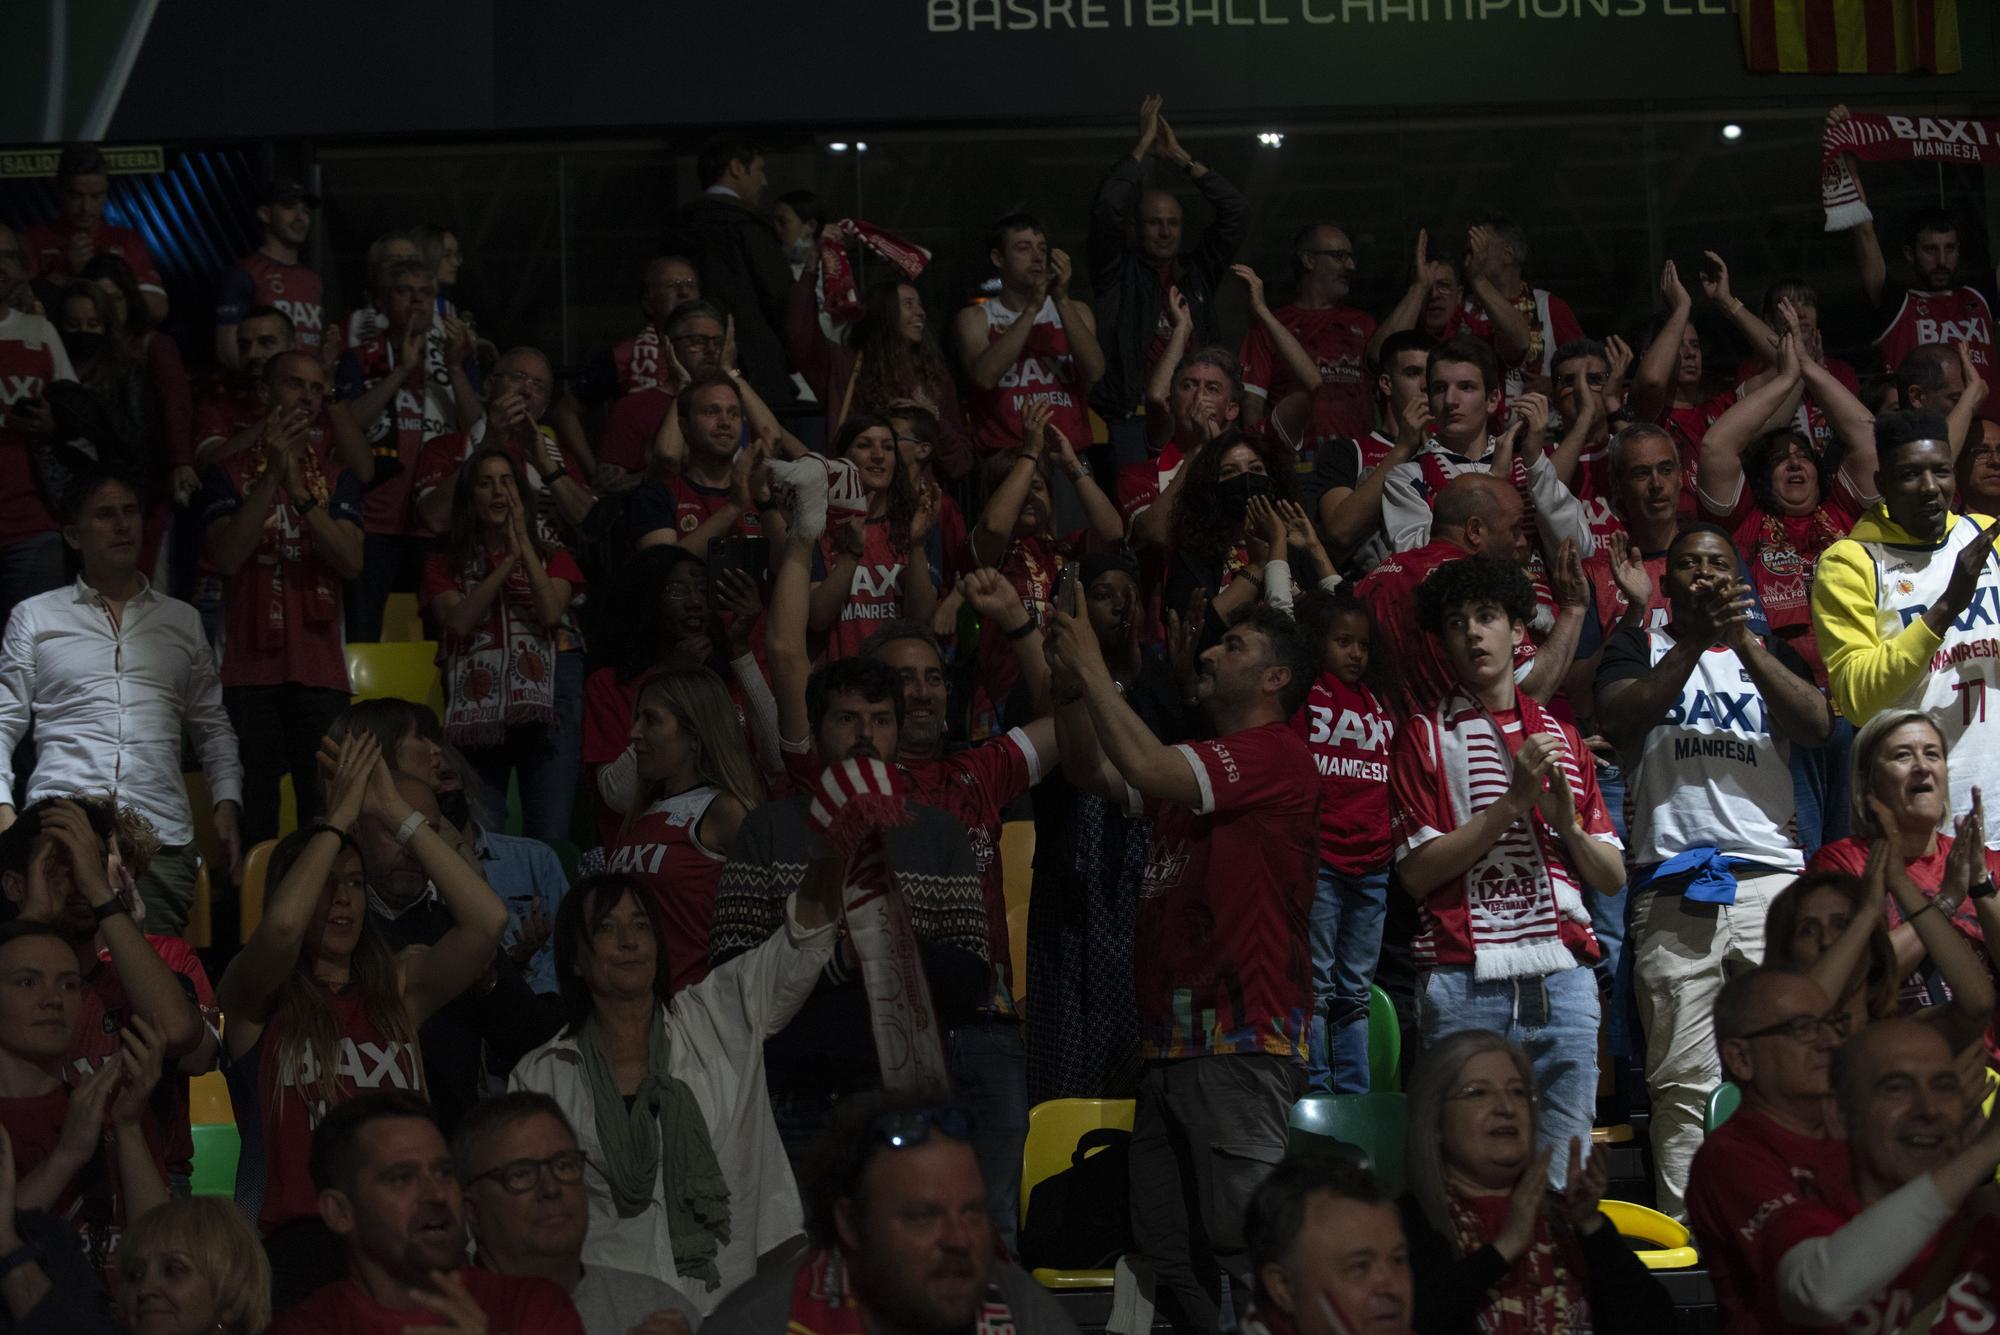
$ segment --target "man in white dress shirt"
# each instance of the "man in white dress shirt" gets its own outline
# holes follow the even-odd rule
[[[0,830],[15,820],[13,750],[33,723],[37,758],[22,800],[84,792],[109,794],[150,821],[163,846],[139,886],[149,932],[178,935],[187,920],[198,866],[192,815],[180,765],[183,726],[192,733],[214,805],[215,828],[234,880],[241,860],[238,826],[243,770],[235,734],[224,711],[217,669],[194,607],[156,592],[138,569],[142,530],[141,502],[135,490],[121,479],[79,477],[64,504],[62,536],[82,568],[74,583],[26,600],[14,609],[0,643]]]

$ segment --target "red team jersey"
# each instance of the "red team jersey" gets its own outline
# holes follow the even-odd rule
[[[485,1313],[487,1335],[584,1335],[584,1329],[570,1298],[554,1282],[540,1277],[506,1276],[468,1266],[455,1275]],[[327,1285],[305,1300],[276,1315],[267,1335],[401,1335],[412,1329],[441,1329],[444,1318],[429,1308],[395,1309],[382,1306],[350,1279]]]
[[[613,465],[632,473],[643,473],[648,470],[653,442],[668,412],[673,410],[676,396],[655,385],[638,388],[618,399],[609,410],[597,457],[600,462]]]
[[[651,890],[665,936],[671,989],[676,992],[706,977],[709,970],[709,939],[724,851],[708,848],[699,838],[699,824],[720,790],[705,785],[659,800],[637,816],[619,841],[606,847],[606,871],[634,875]]]
[[[1373,384],[1367,368],[1367,346],[1378,325],[1366,312],[1344,307],[1310,309],[1288,304],[1272,312],[1317,363],[1322,382],[1313,391],[1311,437],[1340,436],[1358,439],[1369,433],[1374,423]],[[1299,383],[1261,325],[1253,324],[1238,353],[1245,391],[1265,399],[1272,410],[1288,395],[1309,388]]]
[[[619,342],[611,352],[617,386],[621,396],[656,386],[664,369],[668,364],[659,332],[649,323],[632,337]]]
[[[1403,713],[1430,706],[1443,697],[1455,682],[1439,642],[1418,624],[1415,607],[1415,592],[1441,564],[1469,556],[1465,549],[1441,539],[1386,558],[1355,586],[1356,595],[1368,606],[1381,644],[1379,652],[1400,669],[1390,688],[1392,700]],[[1536,654],[1531,640],[1526,636],[1515,651],[1516,671]]]
[[[0,316],[0,548],[59,527],[44,502],[31,461],[34,438],[17,427],[13,418],[15,406],[30,400],[45,400],[47,387],[52,381],[75,379],[68,359],[54,327],[42,316],[9,310]]]
[[[1320,775],[1319,863],[1342,873],[1358,875],[1379,871],[1389,866],[1388,762],[1394,730],[1393,718],[1366,683],[1349,684],[1327,671],[1315,681],[1304,709],[1293,720],[1294,729],[1305,741]]]
[[[1018,360],[1003,373],[998,384],[991,390],[974,389],[969,406],[973,438],[981,450],[992,452],[1010,449],[1020,444],[1022,409],[1039,398],[1053,404],[1050,427],[1061,432],[1074,447],[1087,448],[1092,437],[1086,402],[1088,386],[1078,369],[1053,298],[1046,298],[1033,317],[1034,327]],[[989,343],[1000,338],[1019,316],[996,300],[988,300],[979,307],[986,315]]]
[[[312,268],[301,264],[287,264],[256,251],[242,259],[224,276],[214,318],[219,326],[237,325],[252,306],[269,305],[285,313],[293,322],[297,348],[318,352],[326,338],[322,279]]]
[[[901,616],[901,579],[914,554],[896,548],[887,519],[871,519],[865,523],[862,555],[853,572],[849,595],[841,607],[840,620],[825,633],[821,663],[858,655],[861,643],[881,624]],[[815,578],[821,580],[834,563],[830,534],[821,539],[815,560]],[[920,552],[913,559],[924,560]]]
[[[1772,633],[1789,645],[1808,664],[1820,689],[1826,689],[1827,679],[1819,644],[1813,630],[1809,600],[1818,557],[1834,542],[1848,535],[1867,507],[1848,485],[1844,472],[1835,472],[1818,509],[1807,516],[1772,515],[1758,505],[1747,478],[1742,479],[1736,503],[1726,514],[1702,497],[1702,509],[1732,531],[1738,551],[1743,555]]]
[[[649,479],[632,491],[629,503],[629,530],[635,539],[661,529],[672,529],[678,542],[690,535],[730,501],[730,488],[705,486],[683,474],[665,479]],[[754,508],[741,513],[728,532],[728,536],[760,536],[763,532],[759,515]]]
[[[1286,723],[1275,722],[1180,747],[1202,792],[1199,806],[1147,802],[1156,822],[1136,916],[1134,978],[1142,1056],[1154,1058],[1263,1053],[1304,1060],[1307,1017],[1313,1005],[1307,923],[1316,884],[1318,777],[1308,746]]]
[[[2000,373],[1997,374],[1992,312],[1986,296],[1972,287],[1958,287],[1945,292],[1907,291],[1884,331],[1874,341],[1885,367],[1893,373],[1912,350],[1921,345],[1967,343],[1973,361],[1990,388],[2000,390]],[[1993,418],[2000,395],[1989,397],[1981,415]]]
[[[136,231],[101,221],[89,235],[96,255],[116,255],[130,267],[141,290],[164,296],[163,284],[146,244]],[[23,239],[31,273],[38,277],[51,278],[72,276],[68,255],[72,232],[58,220],[30,226]]]

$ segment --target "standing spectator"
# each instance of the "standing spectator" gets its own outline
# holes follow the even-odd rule
[[[1318,652],[1319,666],[1305,708],[1293,721],[1312,753],[1320,785],[1317,883],[1309,920],[1314,1000],[1306,1086],[1311,1094],[1368,1092],[1367,1036],[1370,989],[1382,943],[1391,852],[1388,800],[1389,756],[1394,730],[1393,716],[1368,683],[1373,631],[1367,607],[1346,587],[1333,592],[1309,594],[1297,608],[1302,632]]]
[[[1294,237],[1291,252],[1296,280],[1292,301],[1272,314],[1297,339],[1317,366],[1318,380],[1301,382],[1276,353],[1270,336],[1261,326],[1250,329],[1240,352],[1246,395],[1243,420],[1253,429],[1270,417],[1280,437],[1295,446],[1329,436],[1365,440],[1374,426],[1375,386],[1369,375],[1368,351],[1377,324],[1372,316],[1345,303],[1352,289],[1357,266],[1352,242],[1343,228],[1326,221],[1304,225]]]
[[[680,303],[666,322],[665,368],[657,384],[629,393],[614,406],[607,421],[600,457],[632,474],[644,474],[658,467],[684,467],[684,422],[674,413],[678,396],[686,391],[695,376],[726,375],[737,387],[746,437],[761,437],[784,457],[795,457],[805,450],[784,427],[738,366],[733,320],[705,301]]]
[[[1992,308],[1986,293],[1962,281],[1959,227],[1949,211],[1939,206],[1915,209],[1905,221],[1903,257],[1915,282],[1892,286],[1872,213],[1851,230],[1864,297],[1877,314],[1879,333],[1873,341],[1885,367],[1897,368],[1914,348],[1922,344],[1962,342],[1970,346],[1972,360],[1989,386],[2000,391],[2000,359],[1996,359]],[[1841,159],[1859,191],[1859,170],[1853,156]],[[1827,114],[1830,125],[1847,119],[1846,105],[1837,105]]]
[[[1220,336],[1213,309],[1214,292],[1242,244],[1249,227],[1249,203],[1233,185],[1185,151],[1162,114],[1162,97],[1146,96],[1139,110],[1139,137],[1130,153],[1120,158],[1101,183],[1092,210],[1087,261],[1097,320],[1103,327],[1103,367],[1090,404],[1124,436],[1121,453],[1137,458],[1143,390],[1170,334],[1173,313],[1168,293],[1177,288],[1191,310],[1197,347],[1216,343]],[[1145,189],[1146,159],[1157,156],[1183,169],[1215,213],[1199,245],[1184,253],[1182,202],[1165,189]]]
[[[561,442],[556,428],[543,422],[553,388],[553,370],[546,356],[534,348],[521,347],[508,350],[496,360],[480,420],[467,432],[451,432],[425,441],[410,492],[419,526],[439,535],[449,535],[452,499],[459,474],[476,450],[487,447],[505,449],[523,468],[536,521],[555,533],[567,533],[583,523],[598,499],[589,486],[590,465]]]
[[[1739,363],[1735,375],[1735,392],[1739,396],[1768,371],[1768,358],[1777,352],[1778,336],[1773,330],[1786,330],[1796,336],[1801,356],[1820,366],[1850,396],[1859,399],[1862,393],[1859,378],[1851,365],[1826,353],[1819,323],[1819,305],[1816,291],[1803,278],[1789,277],[1777,280],[1766,287],[1761,318],[1751,316],[1739,299],[1731,298],[1736,321],[1756,351]],[[1835,444],[1832,415],[1840,405],[1828,402],[1820,383],[1806,383],[1800,390],[1788,425],[1812,442],[1815,451],[1825,457],[1833,452]]]
[[[406,260],[420,260],[420,250],[408,232],[395,231],[381,234],[371,242],[365,256],[366,298],[364,305],[350,312],[335,330],[333,341],[336,352],[358,347],[378,336],[382,332],[385,316],[378,300],[387,265]]]
[[[1143,458],[1121,464],[1116,478],[1117,501],[1127,520],[1133,545],[1166,546],[1176,503],[1187,485],[1181,478],[1184,464],[1218,441],[1224,450],[1242,436],[1238,426],[1243,396],[1236,357],[1218,346],[1183,352],[1193,325],[1183,305],[1176,307],[1175,324],[1167,350],[1156,364],[1147,392],[1148,454]]]
[[[1506,391],[1510,401],[1552,375],[1554,352],[1586,335],[1567,302],[1547,290],[1529,285],[1523,274],[1529,258],[1527,235],[1517,222],[1493,214],[1469,229],[1464,270],[1467,294],[1458,319],[1458,330],[1488,342],[1509,370]]]
[[[2000,566],[1992,559],[1995,529],[1953,512],[1954,466],[1946,423],[1934,414],[1895,412],[1878,419],[1871,441],[1882,498],[1823,554],[1811,594],[1811,629],[1823,653],[1834,706],[1856,727],[1889,708],[1919,708],[1931,711],[1956,762],[1950,776],[1950,811],[1969,811],[1974,787],[2000,792],[2000,748],[1991,741],[2000,730],[2000,714],[1986,699],[2000,680],[1990,623],[2000,596]],[[2000,829],[1987,829],[1987,845],[1994,848]]]
[[[1349,437],[1320,438],[1314,453],[1312,487],[1317,492],[1316,517],[1323,538],[1344,569],[1363,576],[1391,554],[1384,525],[1382,490],[1392,470],[1416,456],[1431,422],[1427,381],[1428,354],[1433,344],[1425,333],[1406,329],[1387,338],[1380,347],[1381,368],[1374,383],[1382,411],[1382,428]]]
[[[1278,441],[1232,432],[1213,441],[1184,462],[1155,509],[1167,507],[1166,607],[1182,611],[1198,593],[1206,600],[1209,615],[1204,624],[1203,643],[1211,642],[1235,612],[1252,605],[1263,595],[1268,541],[1254,517],[1275,512],[1270,507],[1294,503],[1297,469],[1291,451]]]
[[[107,338],[122,339],[131,363],[142,369],[151,392],[152,418],[149,447],[162,503],[169,498],[175,506],[185,505],[199,485],[193,464],[192,400],[188,374],[175,340],[153,324],[129,265],[115,255],[97,256],[83,269],[82,280],[93,285],[110,301],[112,318],[105,331]],[[164,502],[159,512],[161,522],[165,517]]]
[[[927,1093],[855,1097],[841,1108],[836,1125],[815,1147],[806,1226],[811,1248],[793,1262],[772,1266],[730,1295],[702,1326],[711,1335],[771,1335],[791,1329],[825,1332],[892,1329],[951,1331],[984,1327],[1027,1335],[1075,1335],[1076,1326],[1048,1292],[1014,1264],[1000,1258],[989,1224],[985,1186],[969,1142],[970,1114]],[[927,1221],[921,1233],[907,1226],[914,1219]]]
[[[33,459],[56,429],[46,394],[52,382],[76,380],[71,363],[54,326],[44,316],[16,309],[15,301],[27,279],[23,245],[14,230],[0,223],[0,615],[8,615],[21,601],[61,585],[64,579],[63,544]]]
[[[1034,215],[1015,212],[994,225],[989,254],[1000,281],[1000,292],[960,310],[955,321],[961,365],[973,389],[968,411],[974,443],[987,453],[1011,448],[1021,437],[1023,411],[1032,400],[1046,400],[1054,410],[1051,420],[1068,440],[1090,440],[1088,399],[1091,387],[1106,373],[1092,309],[1071,293],[1071,260],[1063,250],[1050,248],[1045,227]]]
[[[462,1185],[466,1216],[480,1268],[506,1276],[541,1276],[568,1292],[588,1335],[625,1335],[636,1330],[652,1335],[672,1335],[684,1324],[689,1330],[700,1323],[699,1309],[663,1280],[649,1273],[582,1262],[590,1221],[585,1175],[589,1164],[575,1132],[556,1100],[537,1092],[517,1091],[488,1098],[462,1120],[452,1140],[453,1160]]]
[[[153,321],[165,320],[168,310],[168,298],[144,240],[135,231],[104,221],[109,192],[108,168],[97,146],[85,144],[65,147],[58,160],[53,181],[60,211],[55,219],[29,227],[24,246],[33,275],[40,281],[78,276],[91,259],[103,254],[117,255],[132,268]]]
[[[348,639],[365,642],[379,641],[388,594],[417,591],[429,542],[412,509],[412,488],[424,441],[452,430],[469,431],[480,412],[479,399],[464,371],[464,360],[472,351],[463,326],[453,321],[454,333],[447,338],[436,313],[436,276],[419,259],[393,260],[383,266],[377,291],[382,313],[380,330],[351,345],[340,361],[336,377],[336,397],[371,443],[376,457],[373,478],[364,490],[364,568],[350,588],[345,613]]]
[[[236,330],[249,309],[268,305],[284,312],[292,322],[297,346],[318,356],[325,341],[326,325],[322,279],[300,257],[321,199],[288,176],[275,176],[261,183],[256,198],[256,216],[263,235],[258,249],[240,260],[222,279],[215,309],[215,357],[225,372],[240,369]]]
[[[554,927],[568,1024],[560,1034],[522,1059],[510,1078],[510,1088],[549,1094],[576,1130],[586,1159],[591,1226],[584,1259],[666,1278],[698,1308],[708,1310],[756,1269],[757,1259],[798,1233],[801,1213],[796,1185],[782,1153],[766,1086],[764,1043],[789,1024],[830,962],[841,891],[841,863],[816,856],[794,893],[780,903],[781,927],[767,939],[675,995],[669,991],[667,941],[650,893],[635,877],[610,875],[585,879],[567,897]]]
[[[583,598],[584,576],[567,553],[547,542],[526,509],[527,482],[523,466],[502,448],[479,449],[457,475],[447,548],[427,558],[420,604],[445,634],[439,652],[446,679],[445,739],[465,752],[485,787],[481,824],[488,829],[504,829],[509,781],[518,776],[524,833],[541,839],[567,838],[578,773],[584,665],[573,613]]]
[[[65,283],[49,307],[78,381],[89,392],[89,413],[80,430],[66,425],[75,415],[76,403],[66,404],[57,426],[64,436],[74,432],[85,437],[104,470],[115,470],[136,480],[151,478],[154,462],[151,449],[156,407],[148,377],[133,361],[124,337],[114,334],[115,320],[109,296],[93,285],[80,281]]]
[[[1642,351],[1628,405],[1633,420],[1659,424],[1669,432],[1679,452],[1683,474],[1693,475],[1697,467],[1703,438],[1709,426],[1735,401],[1736,395],[1727,389],[1710,395],[1703,340],[1692,319],[1693,300],[1670,259],[1663,268],[1659,286],[1669,305]],[[1705,295],[1728,310],[1741,309],[1744,304],[1729,291],[1726,265],[1712,252],[1707,252],[1712,268],[1701,276]],[[1687,492],[1687,510],[1692,513],[1694,494]]]
[[[953,587],[969,549],[969,532],[966,519],[956,500],[944,490],[944,468],[939,459],[944,446],[944,429],[935,413],[913,403],[892,408],[887,414],[903,464],[918,492],[937,487],[939,512],[925,539],[934,581],[942,591]],[[955,625],[956,604],[940,603],[939,622],[949,615]],[[973,459],[968,442],[965,456],[960,462],[969,467]]]
[[[422,1086],[417,1034],[423,1023],[473,984],[490,966],[508,915],[478,875],[399,790],[372,735],[358,730],[339,743],[328,785],[327,821],[286,836],[270,855],[264,915],[217,985],[217,1001],[228,1017],[225,1066],[242,1141],[235,1202],[264,1232],[280,1285],[324,1270],[325,1231],[313,1222],[324,1175],[307,1173],[307,1139],[330,1110],[369,1090],[416,1090]],[[411,850],[453,920],[453,927],[427,949],[394,954],[368,902],[369,885],[353,830],[365,812]]]
[[[1397,736],[1390,771],[1392,838],[1399,882],[1423,907],[1423,928],[1413,947],[1419,978],[1419,1025],[1427,1045],[1466,1029],[1492,1030],[1527,1050],[1541,1103],[1536,1123],[1543,1146],[1561,1149],[1574,1137],[1588,1138],[1595,1112],[1599,1002],[1593,966],[1600,954],[1582,894],[1614,892],[1625,880],[1620,850],[1580,736],[1515,687],[1511,656],[1534,609],[1532,589],[1517,565],[1470,557],[1442,567],[1416,591],[1420,623],[1440,638],[1454,681],[1442,700],[1408,719]]]
[[[679,254],[663,254],[649,261],[643,275],[640,308],[644,321],[636,333],[615,345],[605,361],[594,364],[588,385],[595,398],[612,399],[653,386],[665,377],[667,358],[665,349],[666,321],[681,304],[702,299],[700,283],[694,264]]]
[[[1409,1335],[1414,1301],[1410,1257],[1396,1203],[1379,1179],[1355,1162],[1332,1156],[1299,1157],[1282,1162],[1259,1186],[1249,1206],[1244,1229],[1254,1284],[1254,1305],[1240,1322],[1241,1329],[1324,1335]]]
[[[666,250],[689,255],[698,267],[703,298],[725,310],[734,321],[744,374],[764,401],[783,414],[799,402],[786,360],[782,338],[793,275],[773,226],[758,211],[767,183],[764,152],[740,134],[725,133],[709,139],[696,153],[696,177],[702,193],[684,203],[670,229]]]
[[[0,645],[0,797],[13,793],[12,750],[33,722],[38,748],[25,800],[80,791],[109,791],[147,818],[163,844],[140,887],[154,929],[174,933],[187,921],[200,860],[181,765],[182,728],[195,736],[213,807],[214,828],[232,878],[241,870],[239,822],[243,769],[214,662],[193,607],[160,594],[137,569],[141,530],[139,497],[128,484],[111,477],[85,477],[76,483],[63,537],[81,561],[75,584],[40,595],[16,608]],[[0,802],[0,829],[13,822],[14,807]]]
[[[938,489],[916,490],[895,443],[893,428],[879,417],[851,416],[835,437],[829,454],[853,462],[869,507],[865,513],[829,525],[814,554],[808,628],[823,639],[821,662],[854,656],[865,639],[883,622],[904,619],[929,624],[938,597],[927,562],[916,555],[938,512]]]
[[[325,408],[326,376],[316,357],[300,351],[278,354],[265,365],[265,395],[270,411],[250,448],[224,457],[213,469],[201,509],[208,558],[222,575],[227,648],[221,672],[224,703],[242,748],[244,779],[243,840],[251,846],[278,835],[280,777],[290,773],[301,827],[310,827],[322,810],[316,763],[320,740],[348,703],[350,688],[342,636],[342,584],[363,565],[359,482],[329,447]]]
[[[465,1264],[467,1243],[461,1187],[445,1140],[421,1096],[404,1090],[386,1090],[353,1099],[330,1111],[312,1134],[310,1166],[320,1220],[341,1244],[347,1274],[289,1309],[282,1307],[269,1335],[347,1335],[356,1331],[383,1334],[451,1323],[442,1329],[536,1332],[540,1335],[585,1335],[574,1307],[561,1289],[545,1278],[497,1275]]]
[[[781,246],[795,278],[801,275],[810,257],[815,239],[820,235],[828,219],[828,215],[817,194],[810,190],[799,189],[786,192],[778,197],[772,211],[772,221],[778,233]]]
[[[1706,525],[1684,529],[1669,549],[1664,582],[1672,616],[1665,629],[1623,629],[1607,644],[1597,676],[1597,728],[1616,745],[1630,788],[1628,851],[1637,901],[1630,911],[1639,1017],[1645,1029],[1658,1206],[1681,1216],[1688,1168],[1701,1139],[1705,1099],[1722,1077],[1711,1028],[1712,1000],[1730,975],[1762,964],[1766,949],[1764,922],[1772,899],[1803,867],[1787,752],[1791,745],[1823,742],[1832,719],[1804,664],[1782,643],[1768,646],[1748,628],[1753,609],[1750,589],[1737,577],[1737,555],[1726,531]]]
[[[1609,1180],[1605,1152],[1591,1153],[1589,1133],[1551,1144],[1542,1130],[1535,1073],[1520,1046],[1492,1032],[1472,1028],[1455,1033],[1426,1053],[1411,1086],[1407,1151],[1409,1189],[1400,1206],[1417,1300],[1413,1329],[1423,1335],[1474,1330],[1580,1331],[1588,1329],[1662,1335],[1675,1329],[1673,1302],[1599,1208]],[[1567,1188],[1551,1190],[1547,1169],[1559,1152],[1567,1163]]]
[[[1062,705],[1057,714],[1062,763],[1080,787],[1152,812],[1157,820],[1139,908],[1135,970],[1142,1058],[1131,1159],[1132,1232],[1155,1275],[1163,1308],[1177,1331],[1213,1330],[1225,1273],[1233,1293],[1251,1291],[1242,1219],[1251,1194],[1285,1149],[1287,1113],[1302,1089],[1312,996],[1308,927],[1316,862],[1317,777],[1309,751],[1287,722],[1306,701],[1318,661],[1289,617],[1266,606],[1239,612],[1219,644],[1202,654],[1195,694],[1217,729],[1214,739],[1178,747],[1162,744],[1122,697],[1081,606],[1057,609],[1049,651]]]
[[[663,926],[669,993],[675,993],[707,976],[716,891],[722,868],[746,814],[764,801],[765,791],[743,737],[743,726],[721,681],[704,668],[655,672],[639,690],[629,727],[638,791],[617,841],[607,847],[605,868],[641,884],[652,897],[654,914]]]

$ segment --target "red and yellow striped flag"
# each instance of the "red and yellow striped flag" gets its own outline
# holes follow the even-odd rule
[[[1747,66],[1755,72],[1825,74],[1958,73],[1962,66],[1956,0],[1737,0]]]

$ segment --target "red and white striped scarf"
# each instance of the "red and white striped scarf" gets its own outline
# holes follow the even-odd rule
[[[844,246],[857,243],[896,266],[907,281],[914,282],[929,264],[931,252],[864,221],[849,218],[832,223],[829,229],[838,237],[822,240],[818,288],[819,308],[836,324],[852,323],[863,314],[864,305]]]
[[[949,1084],[939,1020],[924,973],[909,907],[887,857],[884,832],[911,821],[901,773],[876,758],[841,760],[824,771],[808,809],[808,824],[844,858],[843,917],[861,969],[884,1086],[896,1090],[940,1089]]]
[[[1851,229],[1872,217],[1857,181],[1843,159],[1849,156],[1867,161],[1930,161],[1992,165],[2000,162],[2000,121],[1855,113],[1842,121],[1825,126],[1822,143],[1822,203],[1826,213],[1826,231]]]

